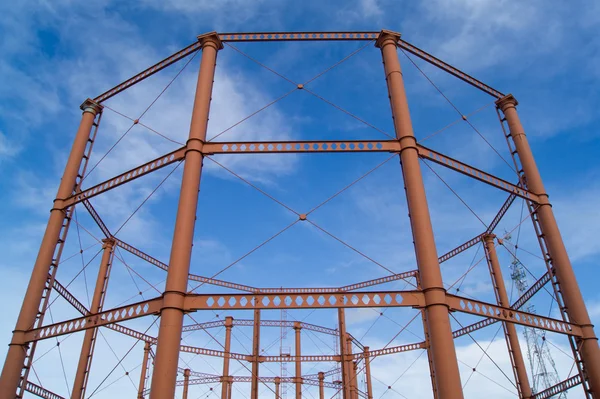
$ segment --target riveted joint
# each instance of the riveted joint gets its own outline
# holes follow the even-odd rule
[[[495,102],[496,106],[503,112],[504,112],[509,108],[514,108],[518,105],[518,101],[516,99],[512,94],[509,94],[504,97],[499,99]]]
[[[426,288],[422,290],[424,295],[425,301],[425,308],[437,305],[441,305],[445,306],[449,308],[446,299],[446,290],[441,287],[432,287],[430,288]]]
[[[187,153],[192,151],[197,152],[203,155],[203,151],[204,141],[200,139],[196,138],[191,138],[187,140],[186,145],[186,149],[185,153],[187,154]]]
[[[401,34],[397,32],[383,29],[380,33],[375,43],[376,48],[382,48],[386,45],[388,44],[392,44],[396,46],[399,40],[400,40]]]
[[[405,150],[410,148],[414,149],[418,151],[417,143],[416,140],[415,136],[411,135],[407,135],[400,137],[397,139],[400,145],[400,149],[399,153],[401,153]]]
[[[537,203],[541,206],[545,205],[552,206],[549,200],[549,197],[547,193],[540,193],[542,194],[537,194],[538,198],[538,199]]]
[[[49,212],[58,211],[64,212],[65,204],[65,200],[60,198],[55,198],[53,201],[53,205],[54,205]]]
[[[593,324],[584,324],[580,326],[582,334],[581,339],[585,341],[586,340],[595,340],[597,341],[598,339],[594,333]]]
[[[209,46],[213,47],[217,50],[220,50],[224,48],[224,46],[217,32],[213,31],[197,36],[198,41],[201,43],[203,50],[205,46]]]
[[[13,334],[11,341],[9,345],[18,345],[22,346],[28,344],[25,340],[25,331],[21,330],[15,330],[14,329]]]
[[[177,309],[183,311],[185,308],[185,300],[186,294],[182,292],[176,291],[165,291],[163,295],[163,302],[160,310],[169,309]]]

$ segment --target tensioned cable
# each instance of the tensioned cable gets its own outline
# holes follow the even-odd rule
[[[450,289],[455,286],[458,282],[466,277],[473,269],[475,267],[484,259],[485,259],[485,256],[478,260],[476,264],[473,265],[450,286],[448,289]],[[528,215],[521,220],[516,226],[506,233],[503,237],[504,238],[511,234],[515,230],[526,220],[530,218],[532,213],[528,213]],[[501,246],[505,248],[507,247],[503,246]]]
[[[517,172],[495,148],[479,131],[456,106],[439,88],[428,76],[412,59],[402,48],[401,51],[417,69],[433,86],[455,110],[464,120],[486,143],[503,161],[507,164],[509,168],[519,176]]]
[[[307,216],[333,199],[344,192],[363,179],[381,167],[397,155],[398,154],[392,154],[392,155],[376,166],[368,171],[334,194],[316,206],[306,213]]]
[[[79,271],[65,287],[66,288],[68,288],[73,281],[82,273],[84,269],[88,267],[91,263],[102,251],[102,249],[97,252],[83,268]],[[49,310],[52,305],[60,296],[56,296],[50,303],[45,310]]]
[[[362,119],[356,115],[348,111],[334,103],[328,100],[316,93],[304,87],[303,90],[319,99],[324,102],[330,105],[358,121],[375,130],[395,140],[395,137],[386,132],[379,128]]]
[[[479,244],[470,264],[469,268],[473,268],[476,259],[482,246],[480,245]],[[468,273],[463,276],[465,277],[461,277],[461,280],[457,288],[456,287],[456,292],[458,293],[462,287],[462,286],[466,280],[467,275]],[[449,290],[451,288],[450,286]]]
[[[427,140],[440,133],[460,122],[464,120],[463,119],[462,117],[455,120],[444,127],[438,130],[419,140],[417,140],[418,143],[422,143],[422,142]],[[488,107],[495,104],[495,101],[493,101],[489,103],[470,113],[466,115],[467,118],[475,115],[482,111]]]
[[[300,90],[300,86],[294,81],[275,71],[271,68],[263,64],[247,54],[230,44],[226,43],[230,47],[242,55],[290,83],[296,86],[291,92],[289,92],[275,101],[276,102],[290,94],[294,91]],[[302,89],[313,95],[359,121],[391,138],[395,138],[393,136],[378,128],[346,110],[327,100],[304,87]],[[336,67],[361,51],[371,43],[371,40],[366,45],[353,52],[344,58],[306,82],[301,86],[303,86],[315,80],[332,69]],[[250,117],[263,110],[263,108],[247,117],[226,130],[227,131],[236,126]],[[224,131],[209,140],[210,141],[226,132]],[[274,102],[267,105],[271,106]]]
[[[182,73],[195,57],[198,53],[198,51],[195,51],[192,56],[169,82],[165,87],[158,95],[150,104],[141,114],[137,119],[139,121],[150,109],[156,102]],[[84,177],[83,175],[81,182],[87,178],[93,171],[119,143],[131,130],[137,123],[134,122],[126,131],[109,149],[100,159],[89,171]]]
[[[297,215],[301,214],[291,208],[256,186],[233,171],[212,158],[213,157],[207,157],[212,161],[226,170],[230,173],[258,191],[270,199]],[[381,264],[345,242],[308,219],[305,220],[310,223],[323,232],[349,248],[392,274],[397,274]],[[371,173],[383,165],[392,158],[394,157],[394,154],[374,168],[368,171],[350,184],[311,210],[310,212],[312,212],[334,198]]]
[[[408,326],[419,316],[422,314],[419,310],[412,319],[410,319],[392,339],[382,348],[382,350],[387,348],[403,331],[407,330]],[[334,394],[330,399],[332,399],[341,391],[352,381],[357,380],[353,377],[348,381],[342,387],[338,388]],[[367,367],[363,366],[364,367],[357,371],[357,376]],[[380,356],[373,356],[370,361],[371,365],[375,359]],[[375,378],[374,376],[371,377]]]
[[[291,223],[275,234],[236,260],[228,265],[212,276],[210,277],[211,279],[216,277],[224,272],[257,250],[268,243],[287,230],[299,222],[299,219]],[[206,283],[202,282],[192,289],[187,292],[191,293]]]
[[[342,240],[338,237],[321,227],[311,220],[306,219],[306,221],[324,233],[361,256],[368,260],[392,274],[398,274],[375,260],[349,244]],[[409,284],[415,286],[415,285],[409,282]]]
[[[125,262],[124,258],[119,248],[116,249],[120,252],[118,256],[115,252],[115,257],[126,267],[129,272],[132,279],[138,291],[138,295],[142,295],[144,291],[140,290],[139,286],[138,285],[135,281],[131,272],[135,273],[135,274],[153,289],[162,296],[163,292],[157,289],[155,285],[152,284],[147,280],[139,273]]]
[[[121,225],[115,232],[112,236],[116,236],[121,230],[139,210],[165,182],[175,171],[183,162],[179,161],[174,168],[172,168],[170,172],[163,179],[142,202],[133,212]]]
[[[70,385],[69,385],[64,364],[62,353],[60,346],[60,343],[57,336],[56,338],[55,336],[57,345],[56,346],[58,349],[60,362],[64,379],[68,394],[69,398],[71,396]],[[54,323],[53,317],[51,309],[48,308],[47,310],[49,313],[52,325]]]
[[[137,120],[126,115],[112,108],[107,105],[103,105],[104,107],[105,108],[131,121],[143,127],[165,139],[169,141],[170,142],[180,145],[184,145],[186,144],[176,140],[175,140],[169,137],[162,133],[161,133],[147,125],[146,125],[139,121],[139,119]]]
[[[134,344],[133,345],[118,362],[108,374],[100,383],[88,397],[88,399],[92,397],[96,394],[98,390],[123,361],[134,348],[138,343],[141,339],[142,338],[137,338]],[[159,319],[159,317],[158,316],[142,334],[145,335],[154,325]]]
[[[478,370],[476,370],[477,373],[491,382],[492,382],[501,388],[505,390],[511,394],[512,395],[516,394],[515,393],[515,392],[507,388],[493,379],[484,374]],[[472,369],[472,367],[470,365],[459,359],[457,359],[458,361],[459,362],[468,367]]]
[[[241,180],[245,183],[270,199],[283,207],[298,216],[301,215],[300,214],[279,200],[269,194],[238,174],[233,171],[217,161],[211,156],[207,156],[207,158],[234,176]]]
[[[297,90],[299,88],[295,88],[272,101],[263,107],[252,113],[219,133],[206,141],[210,142],[244,122],[259,113],[266,109],[285,98]]]
[[[488,358],[512,385],[516,388],[517,388],[516,384],[508,377],[500,367],[494,360],[487,352],[470,333],[466,333],[473,341],[483,352]],[[458,323],[461,328],[465,328],[451,312],[450,316]]]
[[[112,347],[109,342],[104,335],[101,328],[100,330],[98,327],[97,331],[101,336],[106,344],[117,360],[119,360],[119,358],[115,351]],[[129,375],[127,369],[123,366],[122,362],[120,365],[123,370],[131,383],[136,391],[138,388]],[[89,369],[88,372],[89,374]]]
[[[126,374],[123,375],[119,377],[110,383],[99,390],[98,391],[97,393],[99,393],[113,385],[119,381],[126,376],[129,376],[129,372],[130,373],[138,368],[142,366],[141,362],[140,364],[129,370],[126,370]],[[136,387],[136,392],[138,388],[139,387]]]
[[[275,391],[259,376],[253,373],[251,369],[242,362],[242,361],[238,359],[233,359],[239,362],[245,369],[251,373],[251,376],[255,377],[258,381],[264,385],[271,391],[275,394]],[[205,329],[204,331],[215,340],[215,342],[225,350],[225,349],[224,345],[219,342],[209,331]],[[200,324],[189,314],[187,315],[197,324]],[[234,358],[229,358],[232,359]]]
[[[413,367],[413,366],[422,356],[427,351],[425,350],[423,351],[421,351],[421,352],[413,361],[398,377],[391,385],[388,385],[388,389],[384,391],[384,393],[378,398],[380,399],[384,396],[390,391],[388,390],[393,390],[398,393],[395,389],[391,388]],[[405,397],[404,395],[400,394],[401,396]]]
[[[484,226],[487,230],[488,226],[474,211],[466,202],[465,200],[461,198],[455,190],[434,170],[425,159],[423,162],[442,182],[467,208]]]
[[[483,354],[482,354],[477,362],[473,368],[469,376],[462,386],[463,391],[467,385],[476,371],[484,357],[485,357],[485,353]],[[503,327],[502,324],[496,331],[492,339],[489,343],[486,348],[486,352],[489,349],[496,338],[498,334]]]

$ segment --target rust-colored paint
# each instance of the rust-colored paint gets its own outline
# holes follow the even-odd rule
[[[399,34],[388,32],[379,36],[377,46],[381,49],[396,134],[401,146],[400,155],[412,230],[418,268],[426,302],[425,309],[431,343],[430,348],[435,370],[434,374],[440,399],[459,399],[463,398],[459,371],[445,296],[446,292],[443,285],[424,186],[419,161],[419,156],[410,116],[397,49]]]

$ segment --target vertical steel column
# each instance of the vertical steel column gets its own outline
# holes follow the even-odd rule
[[[186,153],[181,187],[168,272],[162,307],[156,352],[155,367],[152,379],[150,399],[161,399],[175,396],[177,370],[184,312],[184,303],[188,282],[188,278],[194,231],[203,158],[202,149],[206,134],[217,53],[223,46],[216,32],[198,37],[202,44],[202,57],[196,92]]]
[[[259,366],[260,344],[260,309],[255,309],[254,312],[253,338],[252,357],[251,395],[251,399],[258,399],[259,386],[259,382],[258,378],[259,374]]]
[[[233,317],[228,316],[225,320],[225,324],[226,332],[224,350],[223,370],[222,379],[222,388],[221,399],[228,399],[231,394],[231,388],[229,372],[230,359],[231,355],[230,353],[231,341],[231,333],[233,325]]]
[[[597,339],[571,264],[538,169],[516,110],[517,102],[513,95],[508,95],[496,102],[497,106],[503,113],[509,126],[509,130],[521,163],[528,189],[539,196],[540,202],[537,212],[542,233],[545,239],[549,256],[561,290],[565,306],[570,322],[580,325],[583,336],[578,343],[586,375],[594,398],[600,398],[600,350]]]
[[[188,368],[184,369],[184,381],[183,390],[182,399],[188,399],[189,380],[190,374],[190,369],[186,369]]]
[[[319,389],[319,399],[324,399],[324,372],[320,372],[318,373]]]
[[[519,393],[521,398],[527,399],[532,396],[532,391],[529,383],[522,352],[520,346],[516,327],[513,323],[503,322],[508,349]],[[494,243],[495,234],[488,234],[483,237],[484,245],[491,277],[496,293],[497,301],[500,306],[510,307],[510,303],[504,282]]]
[[[367,394],[367,398],[369,399],[373,399],[373,394],[371,377],[370,362],[370,351],[368,346],[365,346],[364,349],[365,372],[366,378]]]
[[[143,359],[138,390],[138,394],[137,399],[144,399],[145,381],[146,381],[148,365],[149,357],[150,346],[150,342],[145,342]]]
[[[281,399],[280,392],[280,377],[276,377],[274,378],[275,388],[275,399]]]
[[[375,45],[381,49],[396,135],[400,145],[400,157],[418,268],[425,300],[425,309],[431,342],[431,350],[438,392],[441,399],[463,399],[460,377],[449,317],[449,311],[446,302],[446,291],[443,284],[420,166],[416,139],[413,132],[400,64],[397,52],[397,43],[401,35],[394,32],[382,31]]]
[[[81,352],[73,386],[72,395],[72,399],[80,399],[84,398],[92,362],[96,339],[98,332],[98,328],[92,328],[85,331]],[[103,242],[103,253],[99,269],[95,288],[90,309],[90,313],[98,313],[102,311],[105,296],[110,274],[112,264],[114,243],[114,239],[105,239]]]
[[[347,362],[347,354],[345,338],[346,336],[345,308],[338,308],[339,337],[340,345],[340,364],[342,380],[342,393],[343,399],[350,399],[350,388],[349,384],[350,380],[348,375]]]
[[[58,242],[66,211],[56,207],[51,210],[48,222],[33,269],[9,347],[0,379],[0,399],[14,399],[21,378],[21,374],[30,344],[23,342],[24,333],[34,327],[40,306],[49,271],[54,258],[55,249]],[[59,204],[64,199],[70,196],[73,192],[79,170],[96,116],[103,108],[87,100],[82,106],[83,114],[57,193],[55,203]]]
[[[352,355],[353,353],[352,345],[352,341],[348,333],[346,333],[346,339],[345,337],[346,347],[346,351],[347,363],[346,367],[348,371],[349,388],[350,398],[353,399],[357,399],[358,394],[357,391],[357,381],[355,372],[356,370]]]
[[[295,332],[295,381],[296,395],[296,399],[302,399],[302,369],[300,355],[301,357],[301,330],[302,328],[300,322],[294,322],[293,328]]]

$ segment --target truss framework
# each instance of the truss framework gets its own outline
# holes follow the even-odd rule
[[[0,398],[22,397],[24,391],[45,398],[57,399],[61,397],[27,380],[37,341],[81,331],[104,327],[146,342],[139,397],[149,394],[151,398],[169,397],[177,385],[187,387],[194,384],[217,382],[223,385],[223,399],[230,395],[232,382],[253,382],[252,398],[258,396],[257,382],[274,384],[277,396],[280,383],[295,383],[299,396],[302,384],[320,386],[321,398],[324,387],[341,390],[345,398],[372,397],[369,364],[375,357],[426,348],[430,359],[433,389],[437,398],[462,398],[455,359],[452,340],[500,321],[505,326],[524,325],[569,336],[579,373],[555,386],[536,394],[531,392],[525,377],[515,372],[521,398],[546,398],[581,384],[587,398],[596,398],[600,389],[600,352],[545,192],[515,109],[515,100],[401,39],[398,33],[384,30],[380,32],[299,32],[209,33],[199,36],[196,42],[82,105],[83,117],[54,205],[43,242],[0,380]],[[189,273],[189,261],[175,256],[166,264],[113,236],[91,204],[89,199],[178,162],[185,162],[182,197],[198,186],[203,158],[218,154],[316,153],[383,152],[395,154],[401,159],[412,214],[427,214],[424,224],[412,222],[418,269],[341,287],[301,288],[261,288]],[[392,140],[210,142],[205,136],[216,53],[228,42],[313,41],[373,41],[382,51],[397,137]],[[89,188],[81,187],[105,101],[197,51],[202,51],[201,70],[190,138],[185,146]],[[411,126],[396,51],[398,47],[449,73],[495,98],[499,116],[519,177],[517,182],[512,183],[416,143]],[[106,285],[115,247],[122,248],[170,274],[179,273],[179,283],[166,288],[163,294],[155,298],[103,311],[105,285],[95,296],[99,305],[89,310],[55,278],[61,254],[75,205],[83,204],[105,235],[103,265],[109,268],[104,280]],[[548,269],[525,294],[511,305],[502,301],[503,289],[494,266],[494,250],[487,253],[498,303],[488,303],[448,293],[438,281],[439,264],[484,241],[494,243],[493,231],[518,196],[527,203]],[[485,231],[431,262],[430,255],[436,253],[431,234],[418,160],[433,162],[508,193],[508,198]],[[151,315],[181,322],[184,313],[207,309],[234,310],[284,309],[339,309],[341,327],[336,330],[304,323],[266,320],[226,320],[183,326],[179,332],[223,326],[228,331],[224,351],[181,345],[161,329],[157,338],[124,326],[120,322]],[[427,339],[422,342],[371,350],[345,331],[344,309],[361,307],[410,307],[423,313]],[[230,352],[229,343],[232,326],[253,328],[256,338],[260,327],[290,327],[296,330],[296,353],[288,356],[262,356],[257,353],[245,354]],[[186,369],[183,380],[175,381],[176,374],[162,360],[170,350],[224,358],[224,375],[209,375]],[[230,376],[228,369],[230,359],[254,363],[286,361],[296,363],[296,377]],[[340,355],[307,355],[300,352],[300,333],[302,329],[339,336],[341,348]],[[555,319],[527,313],[519,309],[548,283],[552,285],[563,318]],[[51,289],[60,295],[80,313],[81,317],[52,324],[42,324]],[[339,361],[343,381],[332,383],[323,381],[326,373],[303,376],[299,373],[301,362]],[[482,320],[455,331],[446,331],[440,326],[449,316],[449,311],[481,316]],[[242,293],[196,294],[186,291],[188,280],[243,292]],[[409,291],[359,290],[402,279],[413,279],[416,289]],[[181,201],[176,224],[196,211],[196,203]],[[146,387],[149,354],[161,372],[153,374],[152,389]],[[88,375],[94,345],[77,371],[77,375]],[[367,392],[359,391],[356,383],[357,373],[366,369]],[[181,242],[189,242],[193,234],[173,238],[173,252]],[[85,380],[74,391],[74,397],[84,397]],[[520,358],[512,355],[513,368],[524,367]],[[307,221],[306,214],[299,214],[299,222]],[[507,339],[508,351],[514,354],[514,348]]]

